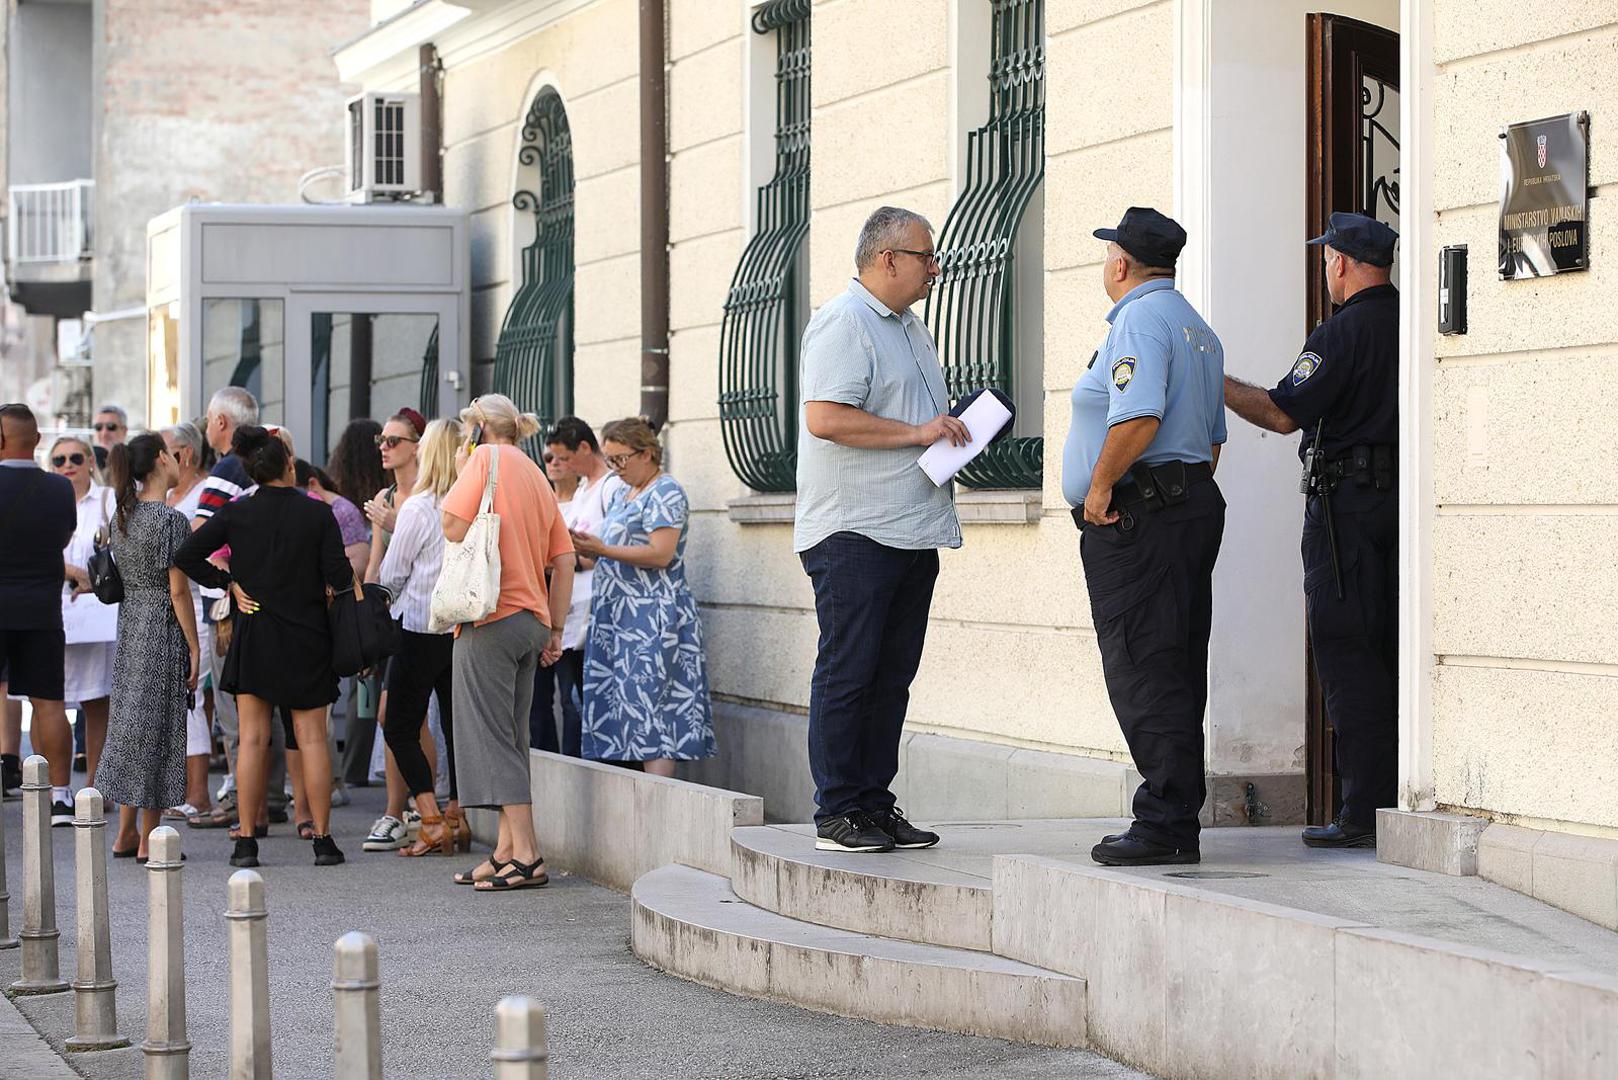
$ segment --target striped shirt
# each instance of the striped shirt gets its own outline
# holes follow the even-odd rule
[[[416,633],[429,633],[431,595],[441,569],[445,541],[441,517],[441,498],[423,490],[407,498],[397,512],[394,531],[378,571],[378,581],[394,595],[392,614],[402,622],[403,629]]]
[[[244,493],[253,483],[239,457],[231,452],[218,461],[205,481],[197,503],[196,516],[197,520],[205,520],[225,505]]]

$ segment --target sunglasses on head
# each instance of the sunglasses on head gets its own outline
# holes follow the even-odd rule
[[[83,465],[86,459],[85,454],[76,452],[70,454],[62,455],[60,454],[52,456],[51,461],[54,467],[60,468],[70,462],[74,465]]]
[[[405,436],[379,434],[374,437],[375,445],[380,448],[385,447],[391,449],[396,448],[401,442],[417,443],[418,439]]]

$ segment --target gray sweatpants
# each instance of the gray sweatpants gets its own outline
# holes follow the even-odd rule
[[[523,611],[483,626],[464,625],[454,644],[453,663],[454,740],[458,793],[463,807],[495,807],[532,803],[529,760],[529,716],[538,657],[550,633],[531,612]]]

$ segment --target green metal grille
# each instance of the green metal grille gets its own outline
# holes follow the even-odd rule
[[[938,243],[942,271],[926,308],[926,318],[935,336],[952,399],[981,387],[995,387],[1012,395],[1016,344],[1015,331],[1014,260],[1018,230],[1044,175],[1045,78],[1043,0],[992,0],[991,108],[987,123],[969,134],[967,180],[944,225]],[[1028,488],[1042,486],[1043,438],[1011,436],[989,448],[957,477],[960,482],[974,488]]]
[[[429,420],[437,417],[439,406],[438,378],[439,370],[439,331],[435,323],[424,352],[418,395],[420,400],[419,411]]]
[[[739,260],[724,307],[719,360],[719,403],[723,441],[732,470],[751,490],[782,493],[795,488],[797,441],[797,381],[799,341],[805,306],[803,253],[809,223],[808,202],[810,171],[810,0],[775,0],[754,12],[753,27],[759,33],[777,34],[775,175],[756,192],[758,228]]]
[[[522,409],[539,415],[543,431],[524,447],[533,456],[539,456],[545,435],[558,417],[572,412],[573,405],[574,171],[569,125],[561,98],[549,87],[539,94],[526,116],[518,157],[520,166],[538,170],[536,190],[517,190],[512,205],[535,216],[535,238],[521,254],[521,279],[504,319],[497,343],[492,382],[495,391],[509,396]]]

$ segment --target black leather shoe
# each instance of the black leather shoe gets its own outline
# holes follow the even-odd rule
[[[893,850],[894,840],[890,835],[872,821],[864,812],[856,811],[831,818],[818,824],[816,846],[820,850],[854,852],[884,852]]]
[[[235,841],[233,853],[229,861],[231,866],[241,868],[250,868],[259,866],[257,839],[249,837],[243,837]]]
[[[1375,826],[1356,825],[1340,818],[1327,825],[1306,827],[1301,834],[1303,843],[1307,846],[1317,848],[1376,848]]]
[[[345,857],[330,835],[317,835],[312,837],[315,866],[328,866],[341,864],[345,861]]]
[[[1101,865],[1116,866],[1136,866],[1182,864],[1195,864],[1200,862],[1200,852],[1196,849],[1182,849],[1163,845],[1126,833],[1115,840],[1103,842],[1092,848],[1091,857]]]
[[[870,821],[892,838],[895,847],[902,849],[914,849],[927,848],[937,845],[941,838],[937,833],[917,828],[907,820],[899,808],[893,807],[886,809],[866,812]]]

